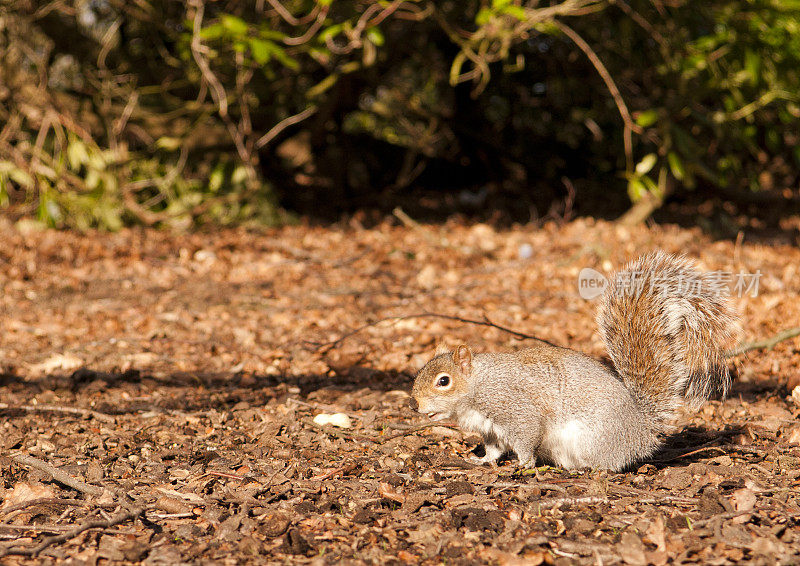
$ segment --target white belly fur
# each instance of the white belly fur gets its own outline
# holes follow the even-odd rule
[[[557,424],[547,432],[542,441],[543,451],[549,455],[555,463],[564,468],[581,468],[590,465],[586,453],[592,444],[589,437],[590,431],[588,426],[580,420],[574,419]]]

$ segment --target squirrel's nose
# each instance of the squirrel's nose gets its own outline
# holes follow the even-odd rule
[[[412,397],[409,402],[409,405],[412,410],[417,410],[418,408],[418,404],[415,398]]]

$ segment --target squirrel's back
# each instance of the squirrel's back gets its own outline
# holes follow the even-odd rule
[[[726,394],[731,381],[725,360],[725,350],[736,328],[736,318],[727,300],[719,278],[712,273],[699,273],[688,260],[659,251],[648,254],[626,265],[607,286],[598,315],[600,332],[619,376],[645,409],[664,423],[674,417],[676,409],[685,401],[698,405],[714,393]]]

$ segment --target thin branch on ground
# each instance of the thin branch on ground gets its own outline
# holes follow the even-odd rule
[[[795,337],[800,336],[800,327],[794,327],[782,331],[769,338],[757,341],[743,343],[734,349],[726,352],[726,357],[734,357],[753,350],[766,349],[771,350],[779,343]]]
[[[432,245],[437,246],[443,245],[444,243],[441,239],[437,239],[429,230],[425,230],[417,221],[412,218],[399,206],[398,206],[393,209],[392,213],[403,225],[416,231]]]
[[[47,462],[26,454],[12,454],[11,459],[21,465],[25,465],[49,474],[53,480],[78,491],[91,495],[100,495],[105,491],[102,487],[91,485],[77,479],[47,463]]]
[[[437,427],[449,428],[458,431],[462,430],[455,425],[440,422],[436,422],[415,427],[381,438],[379,438],[378,443],[383,444],[402,437],[409,436],[427,429]]]
[[[86,500],[63,498],[37,498],[18,503],[4,508],[0,509],[0,516],[4,516],[23,509],[40,505],[53,505],[76,506],[85,506],[104,507],[115,506],[118,504],[95,504]],[[8,518],[4,520],[10,520]]]
[[[752,509],[748,510],[745,510],[729,512],[718,514],[703,520],[689,522],[690,530],[704,526],[714,521],[721,520],[725,520],[734,518],[745,515],[758,513],[758,510]]]
[[[4,403],[0,403],[0,411],[12,411],[37,412],[54,412],[80,416],[85,417],[91,417],[104,422],[115,423],[115,417],[110,415],[92,410],[72,407],[68,407],[48,404],[38,405],[15,405]]]
[[[72,527],[69,525],[43,524],[0,524],[0,531],[26,532],[45,533],[61,533],[69,531]]]
[[[86,521],[67,532],[60,535],[51,536],[46,538],[40,543],[34,547],[28,548],[11,547],[6,549],[0,550],[0,557],[8,555],[21,555],[35,557],[39,555],[45,549],[52,545],[67,541],[90,529],[104,529],[112,527],[137,517],[143,513],[147,508],[143,506],[131,509],[120,513],[115,516],[103,520],[95,519]]]
[[[385,317],[364,325],[346,333],[334,340],[327,342],[320,343],[318,342],[306,341],[306,344],[315,347],[317,351],[326,352],[336,347],[349,338],[369,328],[374,327],[384,322],[399,322],[404,320],[428,318],[436,318],[489,327],[494,328],[512,335],[519,339],[526,339],[535,340],[549,344],[547,341],[532,335],[517,331],[492,322],[485,314],[483,320],[470,319],[458,316],[436,313],[425,312],[416,314],[390,317]]]
[[[728,452],[737,452],[747,454],[761,455],[763,456],[767,451],[754,446],[749,446],[730,444],[724,444],[726,445],[712,446],[706,446],[684,453],[679,454],[670,458],[653,460],[662,463],[668,463],[707,451],[714,450],[720,451],[724,455],[728,454]]]
[[[538,501],[539,510],[555,508],[565,505],[592,505],[602,503],[609,503],[608,499],[604,497],[592,496],[586,496],[582,497],[565,497]]]

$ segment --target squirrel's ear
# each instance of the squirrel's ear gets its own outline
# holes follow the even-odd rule
[[[453,353],[453,361],[457,367],[459,367],[463,373],[468,373],[471,371],[472,363],[472,353],[468,345],[462,344],[455,349]]]
[[[437,345],[434,356],[437,356],[449,353],[450,351],[446,344],[443,342],[441,342]]]

